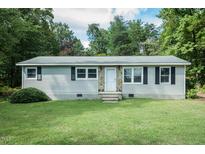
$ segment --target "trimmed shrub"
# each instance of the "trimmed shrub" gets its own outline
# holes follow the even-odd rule
[[[22,89],[12,94],[9,99],[10,103],[29,103],[34,102],[47,101],[51,99],[45,94],[45,93],[38,89],[34,88],[24,88],[26,89]]]
[[[13,88],[6,86],[2,86],[4,87],[0,87],[0,96],[6,97],[11,95],[13,93],[19,90],[19,88]]]
[[[198,90],[196,89],[191,89],[189,90],[188,90],[187,94],[187,98],[193,98],[191,99],[198,98],[197,94],[198,92]]]

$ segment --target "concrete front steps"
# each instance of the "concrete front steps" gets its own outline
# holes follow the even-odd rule
[[[99,92],[99,94],[102,100],[108,102],[116,102],[122,99],[122,93],[120,92]]]

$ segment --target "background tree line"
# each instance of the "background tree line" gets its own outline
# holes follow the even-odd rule
[[[63,23],[54,23],[53,21],[54,15],[53,17],[52,9],[0,9],[0,84],[5,85],[12,86],[10,87],[20,86],[21,78],[21,72],[20,68],[15,66],[17,62],[38,56],[59,55],[80,55],[83,50],[83,46],[80,41],[80,40],[75,37],[73,33],[70,29],[68,25]]]
[[[53,15],[52,9],[0,9],[0,84],[14,87],[20,85],[21,77],[20,68],[14,66],[17,62],[38,56],[49,55],[85,55],[89,56],[96,55],[164,55],[174,55],[187,60],[193,64],[187,68],[188,87],[201,86],[205,84],[205,9],[161,9],[160,14],[157,16],[162,19],[163,23],[160,27],[156,27],[154,24],[144,23],[140,20],[134,20],[126,21],[120,16],[116,16],[107,29],[102,29],[98,23],[89,24],[87,32],[88,38],[90,42],[90,47],[85,49],[84,48],[81,42],[74,34],[67,24],[63,23],[55,23],[53,20],[54,16]]]
[[[159,29],[153,24],[144,23],[140,20],[124,21],[123,17],[119,16],[115,16],[114,21],[111,22],[109,27],[107,30],[100,28],[99,24],[95,24],[95,23],[88,26],[87,34],[90,42],[90,50],[96,55],[156,55],[157,53],[159,33]],[[142,53],[142,47],[144,51]]]

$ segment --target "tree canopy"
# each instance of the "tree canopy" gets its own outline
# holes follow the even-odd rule
[[[192,63],[191,67],[188,67],[187,73],[188,77],[188,82],[190,87],[194,87],[196,85],[205,85],[205,9],[162,9],[159,16],[163,21],[163,28],[162,32],[160,36],[160,53],[164,55],[175,55],[179,57],[187,60]]]
[[[20,68],[15,66],[17,62],[29,59],[37,56],[52,55],[74,55],[79,53],[83,48],[83,47],[79,39],[74,36],[72,31],[69,29],[68,25],[60,23],[54,23],[53,21],[54,15],[53,17],[52,9],[0,9],[0,72],[0,83],[3,84],[8,85],[12,87],[19,86],[21,81],[20,76]]]
[[[88,37],[90,41],[90,48],[94,55],[95,54],[116,55],[157,55],[156,51],[158,47],[158,44],[159,30],[154,24],[144,23],[140,20],[125,21],[122,16],[115,16],[114,20],[109,24],[111,25],[107,28],[109,29],[104,29],[100,28],[100,25],[95,23],[90,25],[89,26],[87,31]],[[143,47],[143,53],[139,52]]]

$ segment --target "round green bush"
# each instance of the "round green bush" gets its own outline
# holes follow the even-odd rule
[[[38,89],[34,88],[25,88],[13,93],[10,97],[9,99],[10,103],[29,103],[34,102],[47,101],[51,99],[45,94],[45,93]]]

